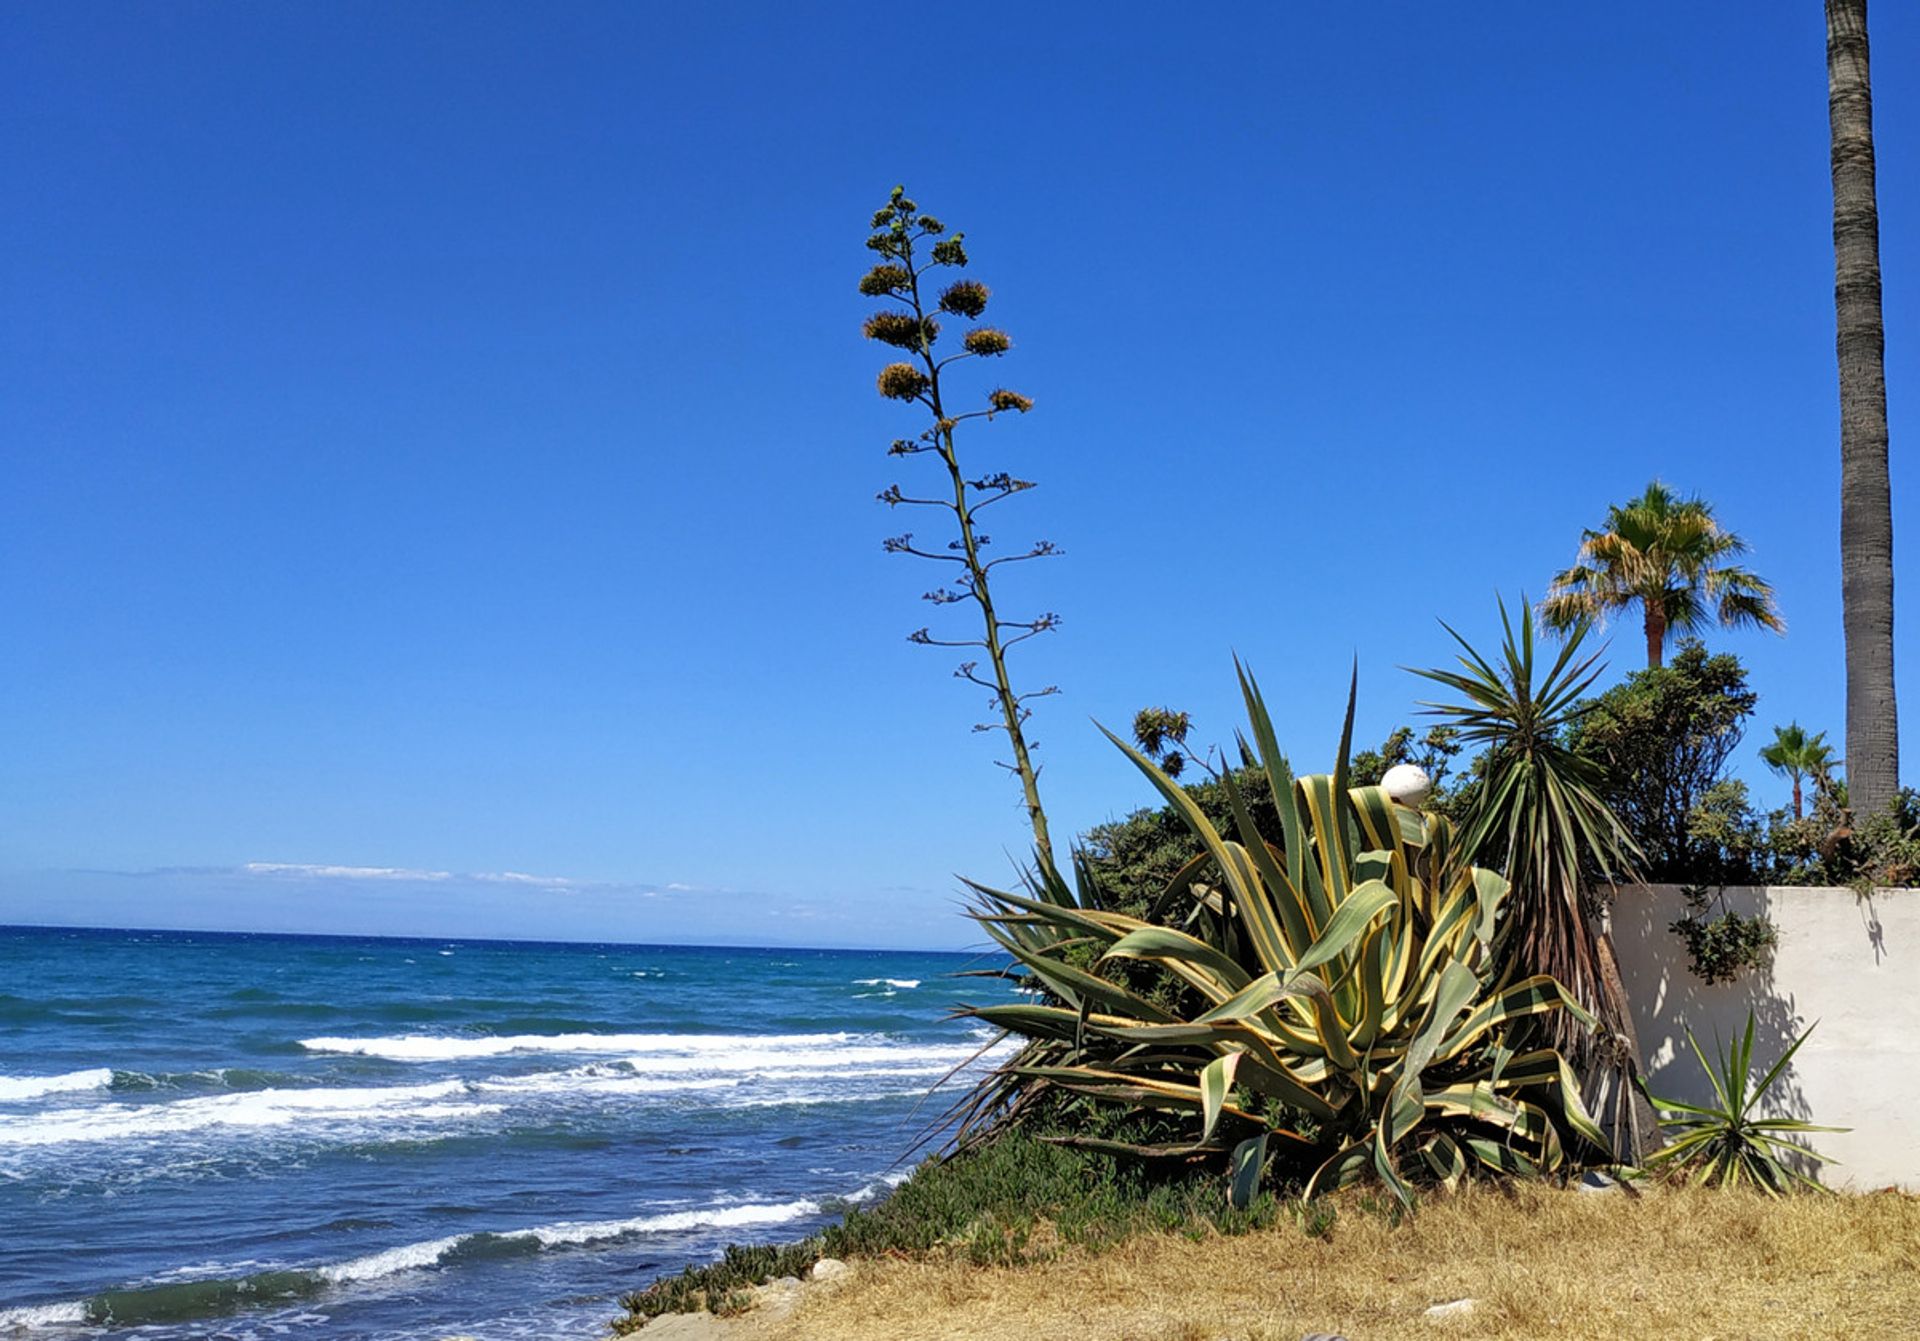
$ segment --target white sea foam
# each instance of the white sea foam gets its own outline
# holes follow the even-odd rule
[[[979,1049],[970,1043],[899,1043],[881,1035],[832,1034],[736,1036],[605,1034],[525,1035],[482,1038],[414,1035],[378,1038],[316,1038],[302,1041],[310,1051],[375,1056],[391,1060],[442,1061],[524,1054],[627,1054],[615,1062],[521,1078],[499,1078],[482,1084],[505,1083],[527,1088],[601,1088],[636,1093],[686,1087],[673,1085],[609,1084],[614,1080],[654,1077],[754,1077],[784,1080],[821,1076],[939,1076],[967,1061]]]
[[[480,1092],[508,1094],[609,1095],[664,1094],[734,1088],[746,1082],[744,1077],[700,1077],[678,1078],[637,1076],[615,1067],[594,1066],[511,1077],[495,1077],[476,1082],[473,1088]]]
[[[759,1227],[781,1224],[820,1212],[819,1203],[807,1199],[775,1204],[750,1204],[667,1213],[620,1220],[585,1222],[564,1222],[503,1234],[506,1238],[531,1237],[547,1247],[579,1244],[651,1233],[683,1232],[697,1229]]]
[[[917,988],[921,985],[921,980],[916,979],[870,978],[854,980],[854,985],[865,986],[884,986],[898,990],[909,990]]]
[[[402,1272],[434,1265],[451,1250],[468,1239],[471,1235],[456,1235],[402,1246],[339,1263],[318,1268],[314,1274],[334,1283],[346,1283],[376,1280]]]
[[[903,1169],[885,1173],[843,1200],[855,1205],[863,1205],[882,1197],[894,1190],[912,1176],[913,1169]]]
[[[817,1075],[843,1075],[849,1068],[882,1067],[896,1072],[937,1073],[967,1059],[976,1049],[964,1044],[887,1044],[881,1043],[810,1049],[743,1047],[730,1053],[693,1055],[639,1054],[623,1058],[621,1064],[638,1075],[679,1075],[707,1073]]]
[[[112,1082],[114,1072],[108,1068],[92,1068],[58,1075],[44,1076],[0,1076],[0,1102],[19,1101],[56,1093],[82,1091],[108,1087]]]
[[[300,1125],[349,1129],[376,1124],[441,1124],[498,1114],[509,1102],[658,1096],[665,1100],[705,1093],[719,1107],[801,1104],[872,1099],[920,1092],[975,1057],[979,1050],[974,1043],[895,1042],[881,1034],[793,1035],[530,1035],[491,1039],[428,1037],[307,1040],[313,1050],[425,1058],[443,1052],[461,1057],[617,1050],[627,1054],[565,1068],[421,1084],[365,1087],[274,1087],[152,1102],[118,1101],[0,1113],[0,1149],[150,1139],[221,1129],[268,1129]],[[104,1070],[38,1078],[40,1094],[109,1083],[114,1073]],[[988,1062],[1015,1045],[1009,1042],[989,1051]]]
[[[464,1081],[452,1080],[429,1085],[353,1088],[269,1089],[155,1103],[114,1103],[0,1116],[0,1147],[39,1146],[75,1142],[97,1142],[195,1132],[215,1128],[269,1128],[308,1123],[349,1124],[363,1122],[445,1122],[497,1113],[501,1105],[458,1101],[467,1093]]]
[[[87,1305],[83,1300],[12,1308],[0,1310],[0,1332],[9,1332],[19,1329],[83,1324],[88,1320]]]
[[[777,1225],[820,1212],[820,1204],[809,1199],[781,1203],[720,1206],[604,1221],[564,1222],[492,1233],[492,1239],[531,1240],[546,1248],[573,1246],[640,1235]],[[315,1274],[333,1283],[365,1282],[436,1265],[456,1249],[481,1235],[463,1234],[414,1243],[315,1269]]]
[[[394,1061],[429,1062],[500,1056],[516,1053],[631,1054],[656,1053],[691,1055],[732,1052],[743,1047],[776,1048],[823,1048],[845,1043],[857,1036],[845,1033],[743,1036],[670,1034],[613,1034],[575,1033],[550,1035],[466,1036],[407,1035],[364,1038],[324,1037],[301,1040],[301,1046],[311,1052],[370,1056]]]

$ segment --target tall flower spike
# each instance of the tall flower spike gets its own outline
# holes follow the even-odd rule
[[[873,214],[867,246],[874,254],[858,288],[882,308],[865,318],[864,334],[903,352],[904,358],[880,370],[876,385],[882,397],[921,405],[927,412],[918,439],[897,438],[888,451],[893,457],[932,452],[944,467],[951,489],[914,490],[929,497],[909,496],[901,486],[890,484],[876,496],[884,506],[925,505],[950,508],[957,531],[917,546],[909,533],[885,539],[884,550],[948,564],[949,584],[925,592],[924,599],[941,608],[977,601],[982,622],[973,638],[946,638],[925,627],[908,636],[918,644],[985,649],[986,662],[968,662],[961,677],[991,692],[995,721],[975,729],[1005,731],[1013,755],[1001,765],[1019,777],[1038,861],[1045,872],[1053,869],[1053,849],[1037,783],[1039,774],[1025,730],[1028,700],[1056,692],[1052,687],[1023,694],[1016,692],[1006,662],[1006,649],[1054,626],[1054,615],[1023,621],[1000,616],[989,598],[988,570],[999,564],[1056,552],[1046,543],[999,560],[986,558],[992,539],[976,530],[976,508],[1032,486],[1003,472],[972,482],[963,473],[954,438],[961,423],[1010,410],[1024,414],[1033,404],[1027,396],[1001,387],[987,394],[988,409],[949,412],[946,402],[961,400],[942,384],[955,359],[935,357],[932,344],[948,321],[966,356],[997,357],[1013,348],[1005,330],[975,325],[988,305],[989,289],[977,280],[954,278],[934,300],[929,267],[968,265],[963,233],[953,232],[895,187],[883,208]],[[980,664],[991,664],[990,676],[974,672]],[[964,399],[978,408],[978,388]]]

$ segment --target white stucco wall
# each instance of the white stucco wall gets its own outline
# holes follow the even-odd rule
[[[1881,891],[1864,898],[1847,889],[1741,888],[1726,890],[1726,905],[1743,916],[1764,913],[1777,927],[1778,943],[1768,964],[1727,984],[1709,987],[1691,972],[1684,942],[1668,928],[1687,909],[1677,886],[1651,886],[1619,889],[1610,915],[1614,942],[1654,1093],[1686,1101],[1711,1100],[1712,1090],[1686,1043],[1684,1029],[1690,1028],[1712,1058],[1716,1039],[1731,1040],[1744,1026],[1749,1005],[1756,1014],[1755,1063],[1763,1072],[1809,1024],[1818,1027],[1771,1093],[1775,1113],[1853,1129],[1809,1138],[1820,1151],[1838,1161],[1821,1172],[1826,1182],[1866,1190],[1893,1184],[1920,1191],[1920,890]]]

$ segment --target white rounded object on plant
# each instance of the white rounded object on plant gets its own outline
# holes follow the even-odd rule
[[[1432,783],[1428,774],[1417,765],[1402,763],[1389,768],[1381,780],[1381,785],[1394,802],[1416,808],[1427,799],[1432,791]]]

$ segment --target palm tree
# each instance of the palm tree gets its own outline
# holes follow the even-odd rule
[[[1760,750],[1760,758],[1776,773],[1791,778],[1794,819],[1798,820],[1804,817],[1802,784],[1805,777],[1822,778],[1834,764],[1831,747],[1825,743],[1825,731],[1810,736],[1796,722],[1783,727],[1776,727],[1774,741]]]
[[[1893,559],[1881,291],[1866,0],[1826,0],[1837,346],[1841,418],[1841,549],[1847,702],[1845,723],[1849,789],[1858,815],[1871,815],[1891,802],[1898,790],[1898,741],[1893,659]]]
[[[1604,529],[1584,531],[1579,563],[1557,575],[1538,613],[1548,627],[1564,633],[1587,621],[1597,622],[1638,602],[1642,608],[1649,668],[1661,666],[1665,646],[1674,635],[1699,629],[1711,615],[1727,628],[1749,625],[1785,632],[1770,585],[1750,570],[1727,562],[1749,550],[1743,539],[1719,526],[1709,504],[1700,498],[1683,499],[1656,479],[1638,499],[1610,507]]]

